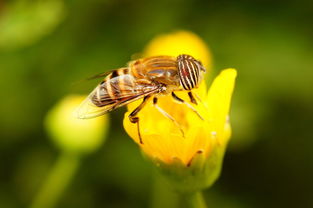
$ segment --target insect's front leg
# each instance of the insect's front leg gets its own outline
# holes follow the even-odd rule
[[[182,128],[175,119],[164,110],[157,104],[158,100],[155,96],[153,99],[153,104],[156,109],[164,116],[169,119],[178,127],[181,132],[183,137],[185,137],[185,136],[184,132]]]
[[[189,108],[195,113],[196,113],[201,120],[205,120],[203,118],[199,113],[192,105],[180,98],[173,92],[172,91],[172,96],[174,100],[180,103],[185,105]],[[193,98],[194,100],[194,97]]]
[[[137,130],[139,138],[140,144],[143,144],[142,139],[140,132],[139,121],[139,117],[137,115],[139,112],[144,106],[147,103],[148,99],[152,96],[145,96],[141,104],[137,107],[130,113],[128,117],[129,117],[130,122],[133,123],[137,124]]]
[[[198,104],[192,92],[190,91],[189,90],[188,95],[189,96],[191,103],[192,103],[196,105]]]

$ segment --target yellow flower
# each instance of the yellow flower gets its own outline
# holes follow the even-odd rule
[[[63,150],[67,152],[84,153],[88,153],[93,151],[99,147],[104,141],[108,126],[108,119],[107,115],[99,117],[92,119],[79,119],[75,114],[76,109],[85,98],[85,96],[70,95],[61,100],[58,104],[49,111],[46,118],[45,125],[54,142]]]
[[[219,175],[225,149],[231,134],[228,116],[229,110],[236,74],[236,69],[226,69],[221,72],[213,82],[208,92],[204,80],[198,88],[191,91],[198,96],[201,101],[197,105],[191,104],[203,118],[203,120],[194,112],[183,104],[175,103],[171,95],[159,97],[158,105],[174,118],[177,122],[180,128],[169,119],[163,116],[153,105],[152,101],[148,102],[138,115],[140,119],[140,132],[143,144],[140,143],[137,129],[137,125],[130,122],[128,116],[139,104],[142,101],[137,101],[128,105],[128,111],[124,117],[124,128],[132,139],[137,143],[148,158],[155,162],[160,169],[170,180],[176,189],[185,192],[196,191],[209,186],[216,180]],[[162,36],[153,41],[148,46],[146,50],[147,55],[175,55],[186,53],[191,55],[201,60],[207,66],[210,62],[209,52],[205,52],[205,45],[198,37],[191,33],[185,32],[179,32],[174,34]],[[190,102],[186,91],[175,92],[181,98],[186,101]],[[192,50],[187,51],[188,44]],[[182,45],[183,51],[180,50],[180,45]],[[184,136],[180,129],[184,130]],[[206,55],[207,58],[200,59]]]
[[[187,167],[197,151],[201,151],[206,155],[210,154],[213,145],[225,145],[230,137],[230,131],[229,124],[227,119],[232,91],[236,74],[235,69],[228,69],[223,71],[214,81],[207,95],[201,92],[205,87],[204,83],[200,89],[194,90],[200,97],[203,103],[193,106],[201,115],[205,119],[202,120],[190,109],[184,105],[174,102],[171,96],[159,97],[159,106],[175,118],[184,131],[185,139],[178,127],[169,119],[165,117],[154,107],[151,101],[139,112],[140,122],[140,129],[144,145],[140,144],[136,125],[130,122],[128,116],[138,105],[138,101],[128,105],[128,111],[124,117],[124,126],[127,132],[141,147],[144,152],[152,158],[156,158],[168,164],[172,163],[173,160],[180,159]],[[185,100],[189,99],[186,92],[175,92],[178,96]]]

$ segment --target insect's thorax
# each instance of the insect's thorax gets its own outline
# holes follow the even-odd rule
[[[171,85],[173,87],[179,87],[179,78],[177,68],[177,62],[175,57],[167,56],[154,56],[156,57],[145,58],[134,61],[129,64],[129,66],[131,70],[133,76],[140,79],[147,79],[157,83],[163,84],[167,86]]]

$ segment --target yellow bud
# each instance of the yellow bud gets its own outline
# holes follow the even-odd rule
[[[107,115],[106,115],[92,119],[80,119],[76,117],[75,110],[85,98],[85,96],[71,95],[64,98],[49,111],[46,117],[45,124],[47,130],[55,144],[60,147],[64,151],[79,153],[89,153],[95,150],[104,142],[106,133],[108,128],[108,119]]]
[[[187,31],[178,31],[168,34],[160,35],[153,39],[146,47],[144,51],[144,56],[147,57],[151,56],[164,55],[177,56],[181,54],[188,54],[201,61],[205,67],[209,70],[211,69],[212,61],[210,52],[204,41],[194,33]]]

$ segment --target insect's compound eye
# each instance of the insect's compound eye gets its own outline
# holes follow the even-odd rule
[[[182,87],[186,90],[190,90],[197,86],[200,79],[200,70],[202,70],[201,67],[197,61],[192,56],[186,55],[181,55],[177,57],[178,71],[179,76]]]

